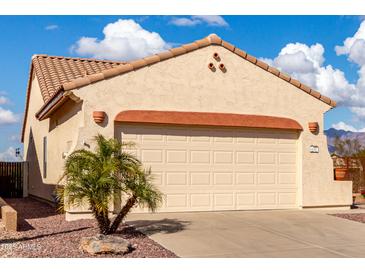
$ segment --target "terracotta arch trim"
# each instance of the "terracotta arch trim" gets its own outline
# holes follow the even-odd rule
[[[302,130],[303,130],[302,126],[295,120],[288,118],[270,116],[252,115],[242,114],[220,113],[196,112],[161,111],[143,110],[127,110],[119,113],[115,118],[115,122],[134,123],[148,123],[157,124],[180,125],[208,126],[231,127],[261,128],[270,129]]]

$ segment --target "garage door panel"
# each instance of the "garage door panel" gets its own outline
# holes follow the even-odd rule
[[[125,149],[125,152],[129,153],[136,157],[141,158],[140,155],[139,151],[140,152],[138,149]]]
[[[261,173],[257,173],[257,184],[262,185],[272,185],[276,184],[276,173],[274,172],[259,172]]]
[[[190,163],[193,164],[209,164],[211,161],[211,152],[206,150],[190,150]]]
[[[191,172],[190,175],[190,179],[191,185],[196,186],[207,186],[211,184],[211,179],[210,172]]]
[[[233,152],[231,151],[214,151],[213,154],[213,163],[216,164],[233,164]]]
[[[143,135],[141,139],[142,143],[157,142],[165,141],[164,140],[164,136],[160,135],[157,135],[150,134],[146,135]]]
[[[296,165],[292,165],[282,164],[277,166],[277,172],[280,173],[295,173]]]
[[[276,164],[276,160],[277,156],[276,157],[276,152],[261,152],[261,151],[257,153],[258,159],[258,164]]]
[[[261,207],[268,207],[266,206],[274,207],[277,205],[276,198],[276,192],[258,192],[257,194],[258,206]]]
[[[296,193],[294,192],[284,192],[282,193],[278,193],[278,203],[281,205],[292,205],[296,200]]]
[[[155,170],[153,172],[153,183],[158,186],[160,187],[164,185],[164,173],[165,172],[161,171],[160,172]]]
[[[150,163],[163,163],[164,159],[163,154],[164,154],[162,150],[156,149],[150,149],[146,150],[141,150],[141,158],[142,162],[149,164]]]
[[[286,184],[284,185],[290,184],[295,185],[296,183],[296,174],[294,173],[284,173],[282,172],[278,174],[278,183],[281,184]]]
[[[292,152],[281,152],[283,153],[279,153],[279,164],[295,164],[296,160],[296,153]]]
[[[175,144],[176,143],[184,143],[188,142],[188,138],[185,136],[168,135],[166,137],[166,142],[167,144],[171,143]]]
[[[260,164],[262,165],[257,165],[256,168],[256,172],[259,173],[267,173],[271,172],[273,173],[277,172],[277,165],[273,164]]]
[[[185,165],[188,161],[187,151],[185,150],[168,150],[170,149],[166,150],[166,162],[167,164],[172,163],[185,163]]]
[[[232,144],[234,140],[231,136],[230,134],[229,136],[227,132],[227,136],[218,137],[214,137],[213,140],[214,143],[225,143]]]
[[[123,139],[125,142],[130,141],[138,141],[138,137],[140,137],[136,134],[126,133],[128,134],[123,134]]]
[[[233,180],[233,176],[232,172],[213,172],[213,184],[216,185],[233,185],[234,181]]]
[[[198,210],[207,210],[212,209],[212,199],[211,194],[201,193],[191,193],[190,196],[190,204],[191,208]]]
[[[216,210],[233,209],[235,208],[235,201],[233,193],[216,193],[213,195],[214,199],[214,207],[212,207]]]
[[[164,195],[164,201],[160,210],[169,212],[182,211],[257,209],[290,208],[297,207],[296,156],[298,134],[291,132],[276,132],[265,130],[230,129],[158,126],[132,125],[120,125],[120,134],[122,141],[132,141],[136,143],[136,147],[127,149],[139,157],[146,166],[150,166],[155,176],[154,182]]]
[[[236,154],[236,164],[254,164],[255,162],[255,152],[253,151],[237,151]]]
[[[189,181],[187,180],[187,176],[186,172],[167,172],[166,175],[166,185],[182,185],[184,186],[189,184]]]
[[[174,209],[181,209],[186,210],[188,207],[188,196],[187,194],[173,193],[171,194],[167,194],[165,195],[165,199],[166,207]]]
[[[254,139],[254,135],[253,133],[251,134],[246,134],[246,137],[245,135],[236,137],[236,143],[241,145],[248,144],[254,144],[256,141],[255,137]]]
[[[257,141],[257,143],[262,145],[262,146],[266,145],[275,144],[277,143],[277,140],[272,138],[258,138]]]
[[[236,184],[239,185],[254,185],[255,183],[255,173],[251,172],[236,172]]]
[[[236,193],[236,205],[237,205],[236,209],[251,209],[256,207],[256,192],[240,192]]]
[[[211,138],[207,136],[201,136],[197,135],[199,136],[191,136],[190,140],[192,144],[197,143],[199,144],[197,145],[201,145],[202,143],[206,144],[210,144],[211,142]]]

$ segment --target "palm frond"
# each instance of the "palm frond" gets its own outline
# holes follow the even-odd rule
[[[59,182],[65,182],[64,186],[57,192],[57,196],[60,201],[60,209],[64,210],[66,206],[82,206],[88,203],[93,214],[97,220],[102,234],[108,231],[107,227],[110,223],[108,216],[110,203],[115,195],[122,192],[132,195],[136,197],[135,201],[142,206],[146,206],[153,211],[157,208],[162,200],[162,195],[158,189],[152,184],[153,177],[150,169],[147,170],[143,169],[141,162],[131,153],[125,150],[134,146],[134,143],[122,143],[115,139],[107,139],[103,136],[99,134],[95,138],[97,146],[95,152],[83,149],[76,150],[67,157],[64,167],[64,173]]]

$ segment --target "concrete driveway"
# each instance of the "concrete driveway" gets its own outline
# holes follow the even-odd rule
[[[128,223],[134,225],[141,231],[148,235],[157,242],[181,257],[297,257],[365,257],[365,224],[327,215],[328,212],[321,211],[288,210],[284,211],[241,211],[219,212],[139,214],[131,214],[128,219]]]

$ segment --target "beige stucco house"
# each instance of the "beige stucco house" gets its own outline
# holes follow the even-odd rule
[[[133,150],[146,166],[150,166],[155,176],[155,183],[164,194],[164,202],[159,211],[167,212],[274,209],[325,207],[348,207],[352,202],[351,181],[334,181],[332,160],[327,149],[327,142],[323,130],[323,114],[335,106],[335,102],[296,80],[261,61],[212,34],[205,38],[168,51],[128,63],[41,55],[33,56],[30,71],[22,136],[25,160],[29,162],[29,194],[51,201],[53,188],[61,176],[64,161],[68,154],[78,148],[93,149],[93,138],[97,133],[137,143]],[[72,209],[66,215],[70,219],[80,215],[85,209]],[[318,130],[309,131],[309,123],[318,122]]]

